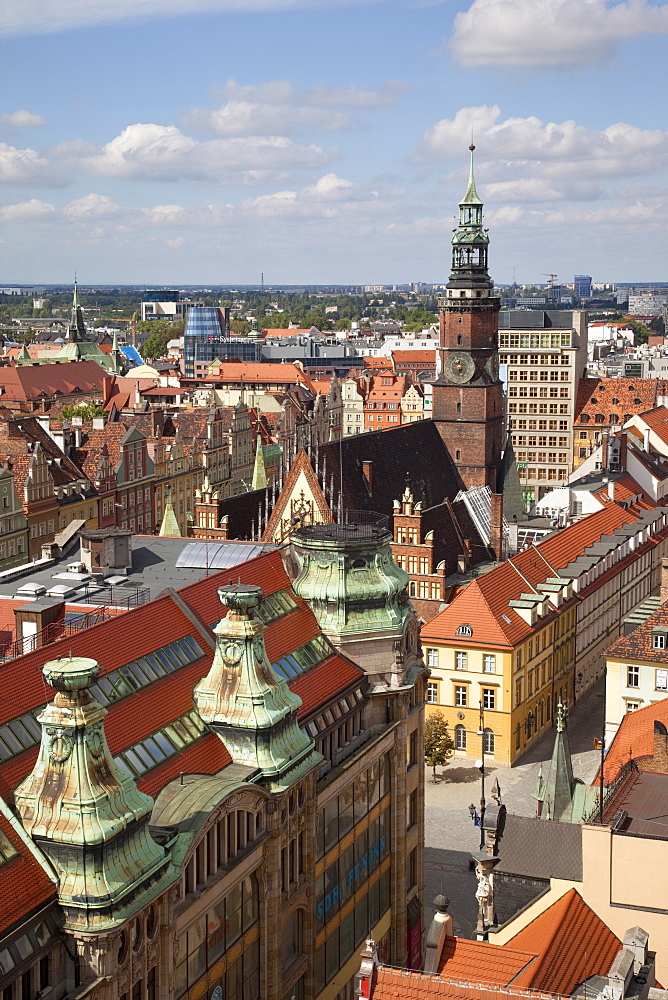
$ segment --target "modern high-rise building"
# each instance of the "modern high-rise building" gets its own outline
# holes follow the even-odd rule
[[[500,469],[503,431],[503,387],[499,379],[498,342],[498,319],[500,299],[493,294],[493,284],[488,273],[488,235],[483,226],[483,204],[476,191],[473,170],[473,144],[468,187],[459,208],[459,224],[452,238],[452,269],[445,298],[439,299],[440,343],[437,353],[437,378],[433,385],[433,419],[466,488],[488,485],[495,493]]]
[[[192,378],[204,376],[208,367],[216,360],[224,361],[235,359],[254,362],[256,358],[256,345],[254,340],[236,337],[232,341],[229,336],[228,313],[227,308],[194,306],[187,311],[184,335],[184,373],[186,377]]]
[[[573,290],[575,298],[590,298],[592,294],[592,280],[591,276],[583,275],[574,275]]]
[[[587,312],[537,312],[510,311],[499,314],[500,364],[507,377],[507,402],[508,426],[518,465],[525,502],[529,507],[556,485],[566,483],[572,470],[573,452],[573,425],[578,385],[586,365],[587,331]]]

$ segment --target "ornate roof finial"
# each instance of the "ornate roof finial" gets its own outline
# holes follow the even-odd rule
[[[298,726],[297,714],[302,700],[291,691],[285,678],[276,672],[268,659],[264,642],[265,627],[255,612],[262,598],[261,587],[238,583],[221,587],[218,591],[221,602],[230,610],[213,630],[217,637],[216,650],[209,673],[195,686],[194,699],[200,716],[220,737],[236,763],[258,768],[273,787],[289,785],[299,774],[304,774],[322,760],[311,737]]]
[[[151,838],[147,823],[154,801],[139,790],[130,775],[118,767],[107,744],[103,722],[107,712],[90,691],[100,671],[96,660],[71,656],[45,663],[42,671],[47,682],[58,693],[37,718],[42,727],[41,749],[33,770],[15,791],[15,802],[26,832],[37,841],[59,874],[58,895],[69,923],[86,930],[121,922],[137,909],[137,897],[147,885],[159,886],[162,879],[174,880],[167,853]]]

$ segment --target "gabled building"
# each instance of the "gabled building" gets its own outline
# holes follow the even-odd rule
[[[29,529],[22,502],[16,492],[15,477],[10,468],[0,466],[0,572],[26,562],[29,548]]]
[[[662,392],[662,383],[656,379],[608,378],[604,379],[582,378],[579,384],[574,418],[573,469],[577,469],[591,453],[614,433],[622,428],[635,416],[655,407]]]
[[[610,744],[626,715],[668,698],[668,607],[663,602],[631,631],[619,637],[606,651],[606,693],[605,722],[606,744]],[[666,584],[667,562],[663,559],[661,597],[668,598]]]
[[[29,534],[28,556],[32,558],[42,556],[42,545],[53,542],[56,536],[73,524],[90,528],[97,528],[98,508],[96,491],[93,484],[44,429],[35,417],[11,415],[0,420],[0,461],[13,472],[16,491],[21,500]]]

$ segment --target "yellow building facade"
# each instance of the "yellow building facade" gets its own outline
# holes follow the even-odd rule
[[[461,633],[451,641],[440,635],[445,625],[443,618],[451,608],[458,614],[453,604],[422,629],[422,638],[426,660],[431,670],[428,686],[427,715],[437,709],[446,715],[455,745],[455,757],[482,759],[483,755],[499,763],[511,764],[529,748],[551,724],[557,703],[572,704],[575,673],[575,639],[576,611],[571,598],[565,605],[556,608],[550,604],[542,616],[536,614],[527,634],[515,644],[476,642],[476,634],[486,635],[479,613],[475,619],[454,626]]]

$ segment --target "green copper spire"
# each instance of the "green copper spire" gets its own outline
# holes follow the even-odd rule
[[[472,144],[469,148],[471,154],[470,157],[470,168],[468,185],[467,190],[464,196],[462,204],[473,205],[478,205],[482,206],[482,202],[477,193],[474,177],[473,154],[476,147]]]
[[[220,737],[235,762],[260,769],[260,781],[265,781],[273,788],[287,786],[322,760],[315,750],[313,740],[298,727],[297,715],[302,700],[291,691],[286,680],[275,672],[267,656],[264,643],[265,627],[255,613],[262,597],[261,587],[231,584],[218,590],[221,602],[229,608],[228,614],[214,629],[217,639],[215,655],[208,675],[194,689],[194,700],[201,717]]]
[[[171,489],[167,495],[164,512],[160,529],[159,536],[164,537],[181,537],[181,531],[174,511],[171,494]]]
[[[483,278],[489,281],[487,274],[487,257],[489,238],[483,227],[483,204],[476,190],[473,167],[473,152],[476,147],[472,144],[469,148],[471,152],[470,170],[467,190],[459,206],[459,224],[452,237],[452,278],[471,277]]]
[[[17,363],[22,365],[27,364],[32,364],[32,359],[29,354],[27,348],[25,344],[23,344],[19,353],[17,357]]]
[[[65,341],[76,343],[87,341],[82,309],[79,301],[77,280],[75,276],[70,322],[65,337]]]
[[[267,488],[267,479],[260,430],[258,425],[255,461],[251,489],[252,491]]]
[[[49,858],[58,876],[58,895],[70,927],[90,930],[123,922],[132,911],[143,889],[174,878],[166,852],[149,836],[148,821],[154,800],[138,790],[133,779],[115,764],[106,741],[103,720],[107,713],[90,692],[100,670],[96,660],[72,657],[47,662],[42,669],[46,682],[58,692],[38,717],[43,730],[39,756],[31,773],[15,791],[15,802],[25,830]]]
[[[560,701],[556,709],[556,733],[552,756],[545,779],[541,769],[538,779],[538,786],[533,795],[539,803],[539,814],[542,819],[573,822],[573,798],[576,784],[573,774],[571,756],[566,727],[566,708]]]

